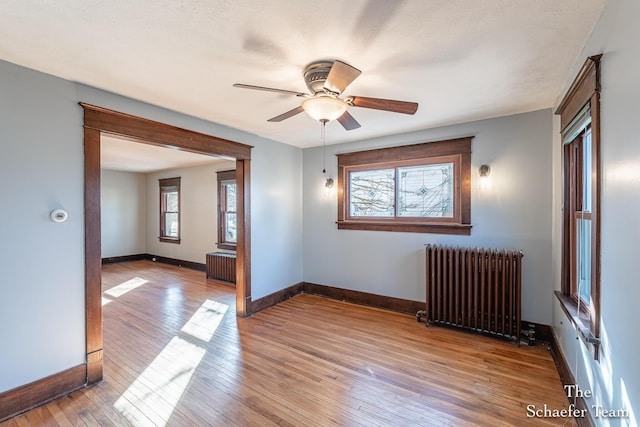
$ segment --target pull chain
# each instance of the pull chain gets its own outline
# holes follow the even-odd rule
[[[321,120],[322,125],[321,128],[321,137],[323,144],[323,167],[322,174],[326,173],[326,145],[325,136],[326,132],[325,128],[327,120]]]

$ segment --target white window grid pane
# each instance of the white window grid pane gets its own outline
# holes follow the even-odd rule
[[[165,237],[173,237],[178,238],[178,213],[169,213],[169,212],[165,214]]]
[[[237,242],[237,225],[236,218],[237,218],[235,213],[225,213],[225,242]]]
[[[227,196],[226,205],[227,211],[230,211],[235,212],[236,210],[236,184],[234,183],[226,183],[225,185],[224,183],[226,190],[226,198]]]
[[[591,280],[591,220],[587,219],[577,219],[577,258],[577,267],[578,289],[579,295],[585,302],[590,303]]]
[[[583,206],[582,210],[589,212],[591,211],[591,192],[592,188],[591,183],[592,176],[591,171],[592,164],[591,157],[592,159],[591,152],[592,148],[591,143],[591,130],[588,130],[583,139],[583,190]]]
[[[178,198],[178,192],[167,192],[169,193],[165,193],[166,199],[166,211],[171,212],[178,212],[178,205],[179,207]]]
[[[452,218],[454,214],[454,204],[453,200],[454,190],[454,163],[442,163],[398,168],[399,183],[398,188],[398,209],[397,216],[402,217],[411,217]]]
[[[383,169],[379,170],[354,171],[349,174],[349,209],[351,217],[394,217],[395,191],[394,189],[395,185],[395,169]]]

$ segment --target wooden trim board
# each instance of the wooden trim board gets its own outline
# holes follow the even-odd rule
[[[0,393],[0,422],[6,420],[26,411],[58,398],[84,387],[87,381],[87,364],[82,364],[77,366],[41,379],[25,385]]]
[[[121,256],[102,258],[102,265],[122,262],[126,262],[144,260],[149,260],[191,269],[199,271],[205,271],[207,266],[203,263],[200,263],[155,255],[146,253],[142,254],[138,254]]]
[[[339,288],[307,282],[301,282],[251,302],[251,312],[254,314],[259,311],[277,304],[301,293],[316,295],[361,305],[369,306],[408,314],[415,315],[418,310],[424,309],[425,302],[414,301],[379,295],[358,291]]]
[[[303,293],[312,294],[352,303],[384,309],[414,315],[416,312],[425,308],[425,302],[408,300],[392,297],[379,295],[353,290],[344,289],[323,285],[316,284],[308,282],[304,282]]]

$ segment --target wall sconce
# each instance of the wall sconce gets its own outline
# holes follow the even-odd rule
[[[325,184],[325,188],[328,189],[332,188],[334,184],[334,180],[331,178],[327,178]]]
[[[490,166],[486,164],[482,164],[479,168],[478,171],[480,179],[479,180],[479,188],[484,190],[488,190],[491,186],[489,176],[491,172],[491,170]]]

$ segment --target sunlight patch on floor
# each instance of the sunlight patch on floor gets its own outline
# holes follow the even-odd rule
[[[102,297],[102,306],[104,306],[111,302],[113,301],[104,297]]]
[[[181,331],[205,342],[209,342],[218,327],[229,307],[228,305],[207,299],[200,307],[187,323],[184,326]]]
[[[104,294],[117,298],[138,287],[148,282],[147,280],[137,277],[135,277],[116,286],[105,291],[104,290]]]
[[[178,337],[174,337],[146,369],[129,387],[113,406],[134,426],[145,426],[149,425],[166,426],[176,406],[188,385],[190,380],[206,351],[202,348],[188,342]]]

